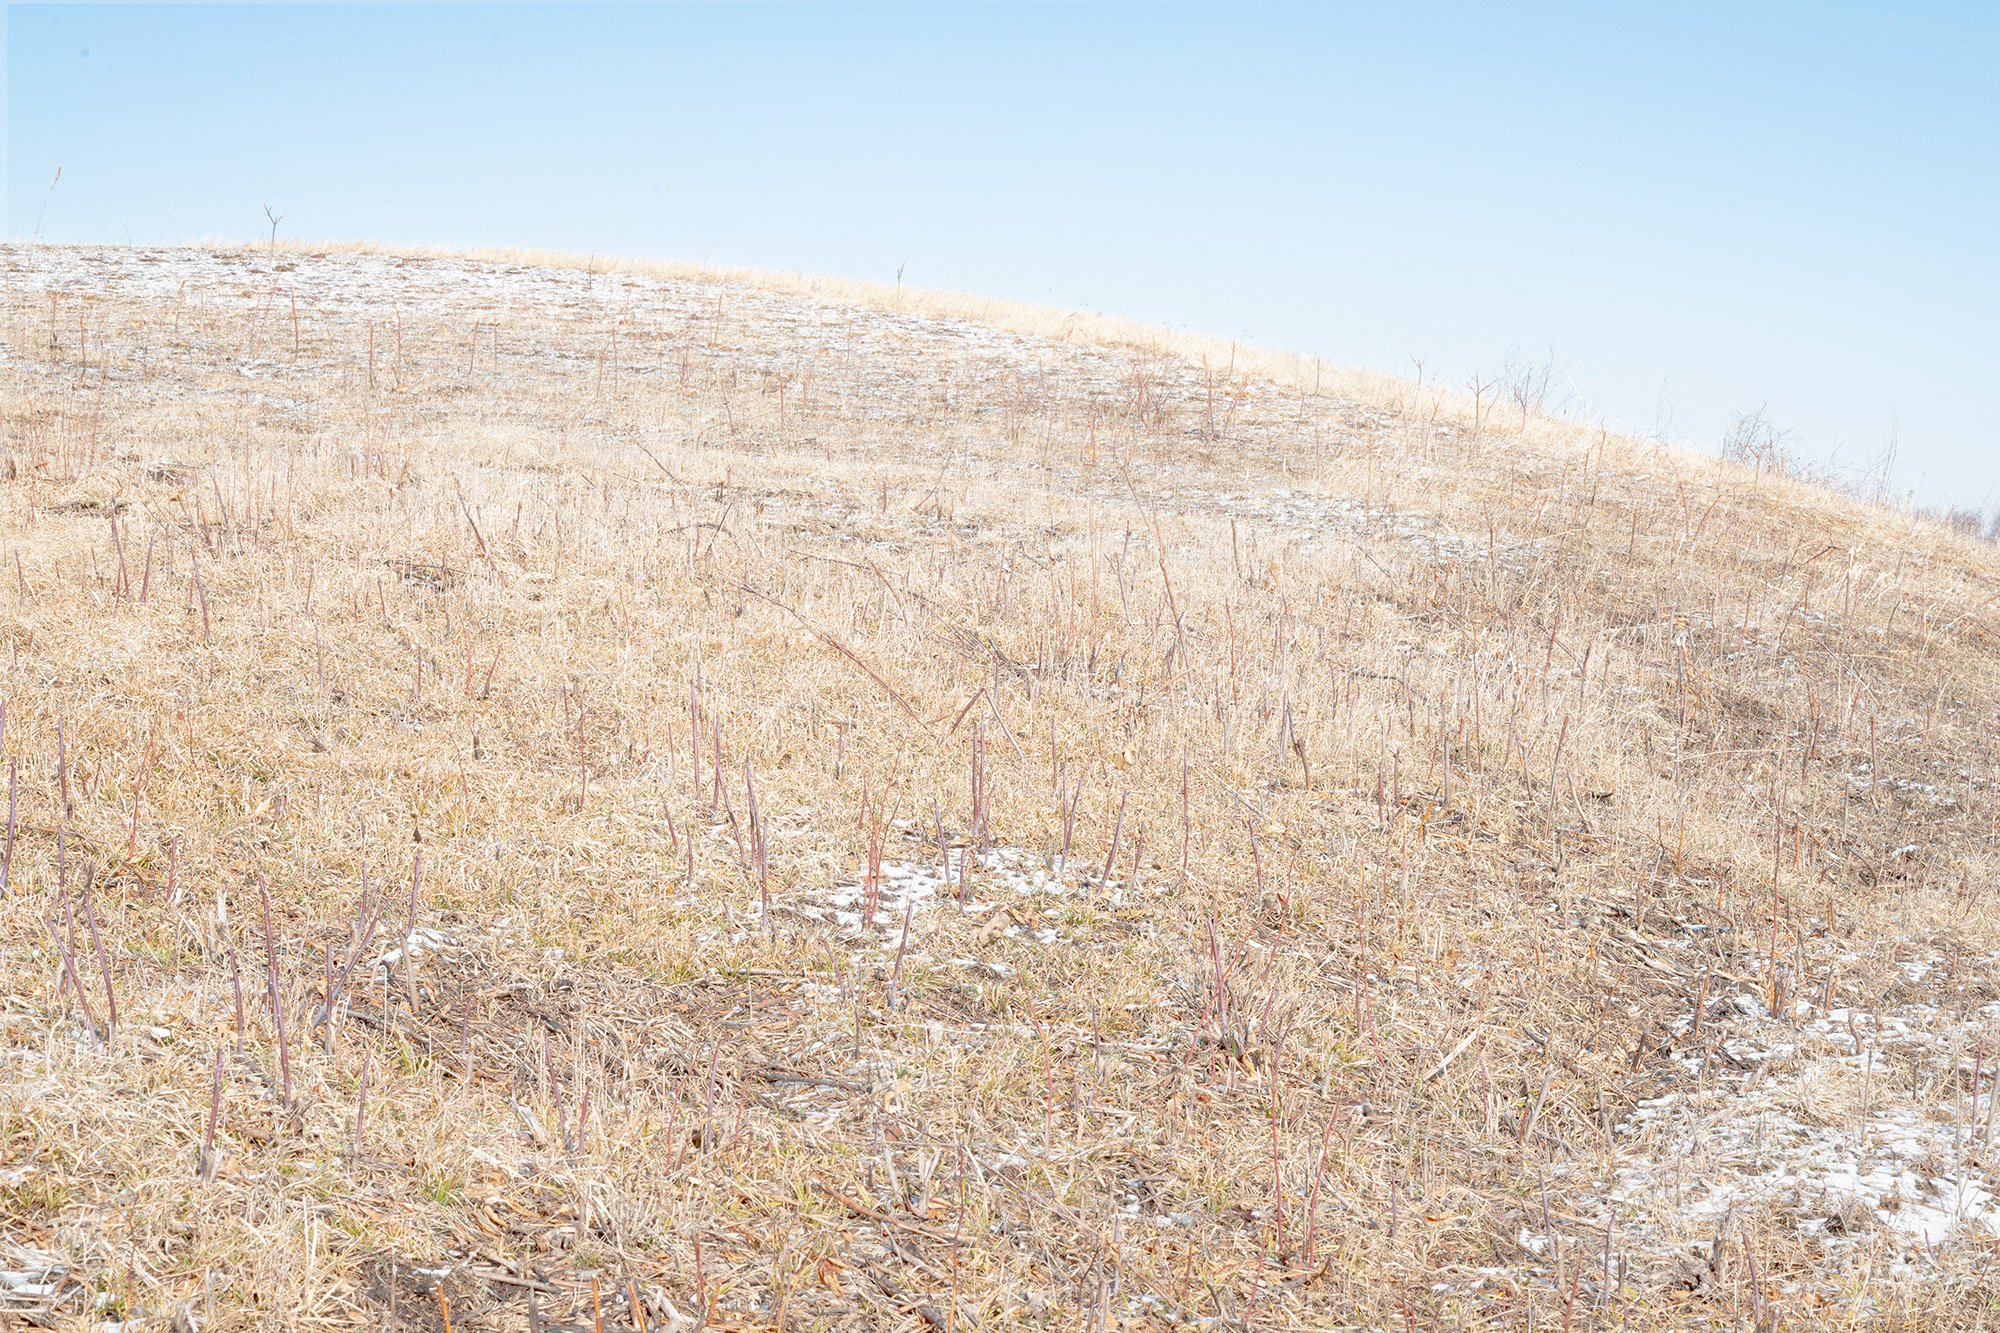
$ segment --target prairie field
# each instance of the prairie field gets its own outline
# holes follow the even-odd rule
[[[2000,1322],[1999,548],[1773,471],[1686,453],[1536,412],[1532,395],[1394,379],[1104,318],[897,287],[526,253],[428,253],[281,244],[244,248],[0,247],[0,770],[8,784],[0,922],[0,1328],[673,1330],[1977,1328]]]

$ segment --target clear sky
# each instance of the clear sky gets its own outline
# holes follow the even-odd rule
[[[845,274],[1081,306],[1300,350],[1458,381],[1552,354],[1579,403],[1621,427],[1714,448],[1733,415],[1763,406],[1807,454],[1859,472],[1899,435],[1898,481],[1922,499],[1991,507],[2000,495],[2000,75],[2000,5],[1405,5],[1032,6],[7,6],[6,232],[14,238],[164,242],[261,236],[265,203],[284,215],[280,235],[462,245],[511,244]]]

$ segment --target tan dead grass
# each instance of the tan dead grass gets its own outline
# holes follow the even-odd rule
[[[2000,564],[1991,548],[1796,483],[1387,380],[1079,315],[855,284],[520,254],[401,255],[355,247],[203,252],[9,248],[5,261],[4,760],[18,765],[11,885],[0,905],[0,1269],[25,1275],[0,1300],[24,1317],[234,1327],[529,1327],[984,1328],[1680,1325],[1694,1320],[1980,1326],[1993,1298],[1991,1238],[1830,1256],[1783,1206],[1748,1209],[1694,1259],[1646,1205],[1606,1202],[1637,1103],[1717,1083],[1731,1017],[1675,1033],[1700,999],[1775,997],[1788,1024],[1839,1007],[1958,1003],[1998,995],[1992,770]],[[1071,892],[1023,899],[974,861],[965,895],[1009,910],[912,909],[900,952],[845,938],[822,908],[879,860],[936,865],[940,831],[955,874],[987,844],[1062,863]],[[1815,1121],[1864,1114],[1877,1097],[1941,1114],[1991,1094],[2000,1037],[1861,1090],[1827,1076],[1804,1086]],[[269,993],[258,878],[268,882],[290,1106]],[[394,966],[421,852],[415,924],[449,941]],[[218,1053],[223,1074],[212,1180],[198,1175]],[[119,1012],[112,1032],[87,915],[96,915]],[[1914,983],[1894,966],[1915,948],[1954,960]],[[381,923],[358,945],[363,869]],[[351,955],[332,1030],[313,1021]]]

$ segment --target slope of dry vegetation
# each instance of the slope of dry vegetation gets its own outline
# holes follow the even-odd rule
[[[1796,485],[1496,406],[1084,319],[870,289],[523,256],[5,248],[0,597],[8,818],[0,961],[0,1311],[31,1326],[137,1319],[152,1327],[999,1329],[1982,1324],[1995,1295],[1994,1092],[2000,1045],[1992,739],[2000,579],[1994,550]]]

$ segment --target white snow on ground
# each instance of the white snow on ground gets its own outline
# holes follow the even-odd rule
[[[18,1314],[45,1313],[55,1309],[69,1274],[69,1267],[58,1255],[20,1244],[0,1236],[0,1323],[8,1312]]]
[[[1096,347],[950,320],[854,306],[746,285],[447,258],[157,247],[0,245],[0,283],[51,302],[53,336],[74,341],[81,309],[98,374],[138,398],[197,395],[254,405],[311,430],[320,389],[367,374],[368,326],[375,326],[377,377],[392,379],[397,321],[463,328],[465,342],[449,357],[411,352],[411,373],[475,383],[511,374],[601,376],[657,381],[684,375],[683,351],[821,400],[837,399],[845,416],[904,420],[941,409],[1007,430],[1024,391],[1069,411],[1141,397],[1195,440],[1226,437],[1231,451],[1244,458],[1295,453],[1303,433],[1330,454],[1361,450],[1392,417],[1359,403],[1322,397],[1304,417],[1296,393],[1138,348]],[[1151,468],[1177,510],[1264,531],[1301,545],[1382,541],[1436,565],[1496,560],[1518,571],[1539,553],[1534,543],[1510,543],[1505,534],[1452,532],[1428,516],[1300,485],[1272,491],[1218,487],[1204,465],[1168,461]],[[190,312],[180,349],[124,349],[116,309],[123,301]],[[68,366],[10,356],[0,347],[0,366],[37,375],[74,374]],[[1046,471],[1051,486],[1068,487],[1078,475],[1070,463],[1035,464],[1025,445],[1015,462]],[[293,304],[311,354],[291,359]],[[158,375],[148,359],[174,359],[177,374]],[[213,372],[190,378],[188,360]]]
[[[455,948],[458,942],[442,932],[428,927],[418,927],[407,935],[402,944],[383,953],[374,960],[373,967],[378,970],[390,970],[400,965],[406,955],[413,959],[432,953]]]
[[[1959,1281],[2000,1268],[2000,1002],[1977,1002],[2000,991],[2000,958],[1866,957],[1844,950],[1838,960],[1843,976],[1894,978],[1894,987],[1869,1007],[1791,1002],[1775,1017],[1757,993],[1768,960],[1751,953],[1735,959],[1736,986],[1709,994],[1698,1031],[1692,1011],[1674,1021],[1669,1084],[1614,1125],[1609,1180],[1602,1161],[1579,1156],[1549,1166],[1538,1200],[1531,1194],[1517,1239],[1527,1263],[1462,1270],[1432,1288],[1441,1293],[1509,1291],[1554,1281],[1549,1261],[1558,1237],[1585,1292],[1626,1284],[1628,1263],[1667,1283],[1699,1286],[1710,1278],[1715,1255],[1735,1247],[1744,1231],[1767,1237],[1774,1226],[1797,1241],[1782,1287],[1852,1302],[1858,1318],[1874,1308],[1868,1282],[1882,1277],[1916,1284]]]
[[[1847,1265],[1885,1261],[1900,1275],[1921,1277],[1957,1246],[1988,1250],[2000,1236],[2000,1183],[1995,1176],[1996,1074],[2000,1074],[2000,1002],[1953,1012],[1938,1004],[1941,989],[1875,1009],[1836,1007],[1823,1011],[1802,1000],[1775,1017],[1757,996],[1741,991],[1712,996],[1699,1035],[1691,1012],[1674,1024],[1681,1085],[1641,1102],[1616,1129],[1617,1155],[1607,1199],[1615,1217],[1570,1200],[1595,1226],[1615,1225],[1620,1244],[1664,1258],[1702,1254],[1734,1218],[1777,1217],[1819,1248],[1832,1272]],[[1906,959],[1895,963],[1906,994],[1950,972],[1943,959]],[[2000,959],[1985,959],[1957,970],[1990,974]],[[1738,970],[1755,977],[1762,961],[1746,958]]]
[[[855,881],[831,885],[793,909],[808,918],[830,923],[842,939],[864,952],[893,958],[899,951],[914,962],[927,957],[917,946],[925,919],[943,910],[976,919],[994,936],[1052,944],[1074,935],[1074,914],[1062,910],[1058,903],[1119,906],[1134,889],[1117,877],[1041,855],[1024,848],[1000,845],[983,852],[971,847],[953,848],[943,862],[884,861],[878,881],[871,886],[865,873]],[[960,958],[952,962],[1003,973],[1008,969],[1001,963]]]
[[[306,328],[334,317],[350,327],[374,319],[383,340],[396,317],[463,318],[468,332],[482,319],[512,323],[531,316],[608,330],[615,321],[627,332],[621,374],[660,377],[679,374],[679,363],[653,336],[694,328],[706,345],[717,340],[738,369],[794,374],[803,350],[860,366],[916,345],[963,354],[941,370],[947,380],[990,397],[1005,382],[1049,380],[1057,357],[1064,386],[1084,392],[1129,393],[1133,357],[953,320],[844,306],[743,285],[448,258],[290,252],[272,254],[192,248],[34,247],[0,245],[0,281],[39,295],[252,311],[263,309],[265,357],[223,356],[250,378],[314,378],[343,373],[323,355],[289,364],[292,301]],[[518,332],[502,327],[492,348],[502,362],[531,362],[542,372],[563,363],[595,373],[598,348],[518,345]],[[1151,391],[1186,399],[1208,392],[1201,373],[1183,362],[1147,357]],[[1248,402],[1281,397],[1272,385],[1240,385]],[[733,327],[748,321],[758,328],[754,344],[732,345]],[[471,358],[475,368],[490,354],[484,341]],[[74,307],[55,316],[74,326]],[[377,355],[388,365],[385,341]]]
[[[1435,562],[1483,563],[1490,557],[1500,566],[1519,572],[1540,548],[1539,543],[1476,539],[1472,535],[1450,532],[1422,515],[1368,503],[1351,496],[1328,495],[1295,488],[1219,491],[1197,484],[1163,487],[1162,498],[1180,510],[1207,509],[1241,522],[1268,526],[1309,537],[1335,535],[1349,540],[1374,538],[1396,542]],[[1177,470],[1170,466],[1159,470],[1164,475]]]
[[[1916,1047],[1916,1057],[1947,1056],[1928,1030],[1938,1015],[1932,1011],[1869,1017],[1841,1009],[1803,1024],[1794,1040],[1761,1046],[1751,1038],[1730,1038],[1721,1047],[1726,1058],[1745,1064],[1780,1061],[1790,1069],[1752,1085],[1670,1093],[1641,1103],[1619,1129],[1628,1146],[1614,1183],[1612,1198],[1683,1232],[1696,1223],[1712,1231],[1725,1213],[1769,1205],[1792,1217],[1800,1232],[1819,1237],[1830,1252],[1865,1241],[1867,1231],[1880,1229],[1928,1250],[1966,1233],[2000,1237],[1995,1185],[1983,1162],[1990,1127],[1991,1086],[1976,1100],[1962,1093],[1930,1104],[1865,1109],[1870,1079],[1882,1083],[1884,1100],[1894,1097],[1882,1052],[1889,1046]],[[1865,1108],[1851,1116],[1817,1104],[1812,1091],[1834,1070],[1856,1083]],[[1852,1021],[1863,1031],[1860,1054],[1846,1026]]]

